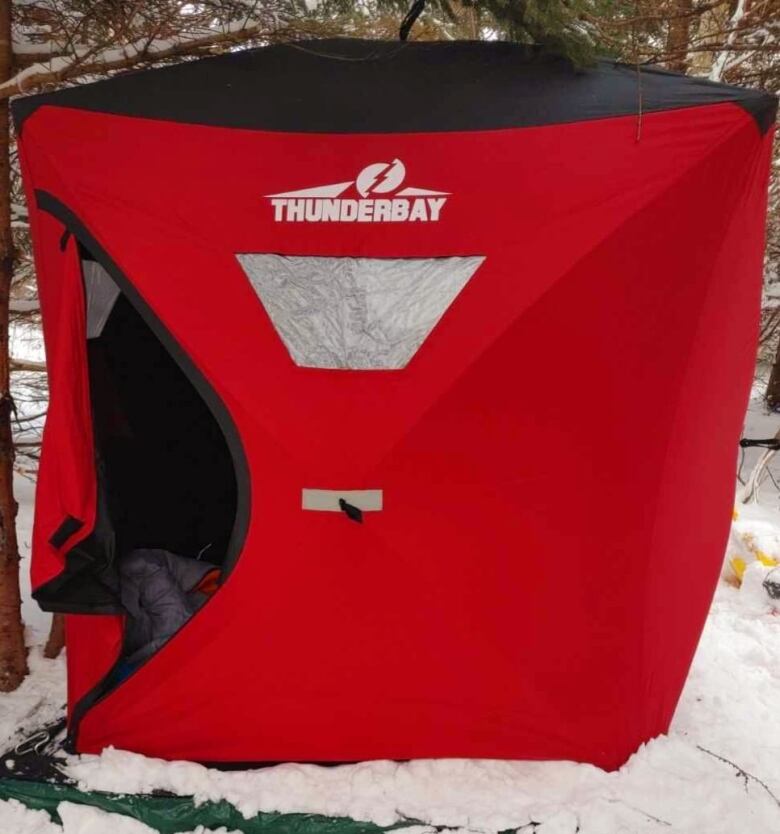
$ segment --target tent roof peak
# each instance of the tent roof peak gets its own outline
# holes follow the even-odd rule
[[[536,47],[504,42],[409,42],[345,39],[328,39],[293,42],[239,51],[155,69],[124,73],[105,80],[14,100],[12,107],[17,129],[42,106],[48,105],[110,114],[230,128],[312,133],[394,133],[464,131],[540,126],[630,115],[639,111],[641,73],[641,105],[644,113],[731,102],[753,115],[762,133],[774,122],[777,98],[762,92],[709,82],[646,66],[639,68],[606,61],[578,71],[566,59],[543,53]]]

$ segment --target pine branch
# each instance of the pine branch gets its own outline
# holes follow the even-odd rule
[[[264,43],[287,40],[305,35],[307,27],[303,21],[269,31],[268,23],[243,20],[236,25],[229,25],[220,30],[203,35],[174,38],[143,38],[127,44],[81,49],[27,67],[0,85],[0,101],[19,94],[33,92],[42,87],[92,75],[100,75],[119,70],[125,70],[153,63],[206,54],[250,41],[261,39]],[[323,28],[321,24],[311,24],[311,34],[322,36]]]

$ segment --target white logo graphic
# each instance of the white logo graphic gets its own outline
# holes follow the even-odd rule
[[[373,163],[362,169],[355,180],[268,195],[274,211],[274,221],[280,222],[437,222],[442,210],[450,194],[446,192],[408,186],[401,188],[407,172],[402,160],[396,159],[389,163],[385,162]],[[353,188],[359,197],[344,196]]]
[[[395,190],[399,187],[405,176],[405,165],[397,158],[392,164],[376,163],[368,166],[361,171],[357,178],[355,185],[360,194],[365,197],[370,193],[385,194]]]

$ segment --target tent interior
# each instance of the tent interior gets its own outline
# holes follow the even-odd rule
[[[222,430],[198,391],[140,313],[86,249],[80,246],[85,294],[88,368],[98,483],[97,519],[93,533],[73,548],[68,557],[83,565],[72,587],[80,587],[85,595],[94,594],[96,582],[121,605],[130,620],[133,615],[126,602],[124,565],[132,554],[151,551],[172,554],[225,571],[225,560],[236,514],[237,486],[233,462]],[[125,654],[139,647],[126,645],[132,623],[125,627]],[[196,570],[186,575],[201,577],[202,571]]]

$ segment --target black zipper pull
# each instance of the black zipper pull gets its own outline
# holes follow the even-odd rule
[[[344,499],[340,497],[339,502],[339,508],[345,513],[349,519],[359,523],[363,523],[363,513],[361,509],[349,503]]]

